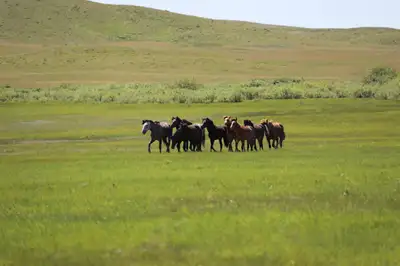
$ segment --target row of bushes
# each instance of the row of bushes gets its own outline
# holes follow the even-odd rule
[[[19,89],[8,87],[0,88],[0,102],[50,102],[55,101],[70,102],[93,103],[113,102],[120,103],[202,103],[229,102],[239,102],[247,100],[284,99],[327,98],[370,98],[391,100],[392,99],[400,99],[400,78],[395,70],[378,68],[372,70],[368,77],[365,77],[362,84],[331,82],[313,82],[300,79],[290,79],[284,78],[271,80],[255,79],[245,84],[212,86],[199,84],[194,80],[182,80],[172,84],[139,84],[96,86],[82,86],[65,84],[55,88],[45,89]]]
[[[4,88],[0,90],[0,102],[49,102],[54,101],[71,102],[94,103],[112,102],[121,103],[203,103],[226,102],[239,102],[247,100],[280,99],[330,98],[365,98],[388,99],[400,99],[400,81],[396,83],[392,82],[382,86],[364,86],[360,87],[348,85],[344,85],[339,87],[325,86],[320,87],[306,83],[286,85],[279,85],[271,87],[258,87],[244,88],[240,85],[234,86],[230,85],[214,87],[209,87],[205,86],[197,90],[169,88],[169,89],[161,85],[146,85],[134,84],[117,86],[115,85],[99,87],[67,86],[48,89],[24,89]]]

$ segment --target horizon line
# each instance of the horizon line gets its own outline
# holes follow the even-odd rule
[[[140,5],[125,4],[107,3],[98,2],[95,0],[86,0],[86,1],[101,5],[120,6],[137,7],[155,10],[158,11],[166,12],[184,16],[193,17],[203,19],[221,21],[237,22],[255,24],[270,27],[281,27],[301,29],[314,30],[343,30],[366,29],[382,29],[400,31],[400,28],[391,27],[383,26],[369,26],[347,27],[311,27],[297,26],[281,24],[269,24],[258,22],[245,20],[227,19],[219,19],[197,15],[188,14],[162,9],[152,7],[148,7]]]

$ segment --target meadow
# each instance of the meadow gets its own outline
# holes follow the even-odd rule
[[[84,0],[0,0],[0,265],[303,265],[400,265],[399,231],[400,111],[400,30],[387,28],[309,29],[235,21],[213,20],[135,6],[104,5]],[[147,152],[148,136],[140,133],[142,119],[167,120],[176,115],[197,122],[208,116],[220,125],[225,114],[257,122],[264,117],[276,120],[285,125],[286,137],[283,149],[241,153],[209,152],[209,140],[202,153],[159,153],[155,142],[152,155]]]
[[[158,105],[148,104],[11,103],[0,105],[0,130],[1,134],[0,177],[0,265],[293,265],[397,265],[400,261],[398,241],[400,234],[399,204],[400,114],[399,103],[393,100],[357,99],[293,99],[249,102],[183,105],[171,104]],[[237,116],[240,120],[249,118],[255,121],[267,117],[280,121],[285,125],[287,136],[283,149],[240,153],[210,153],[208,140],[202,153],[158,153],[155,145],[153,154],[147,154],[148,136],[141,136],[141,120],[145,118],[167,120],[176,114],[197,122],[206,115],[221,124],[225,114]]]

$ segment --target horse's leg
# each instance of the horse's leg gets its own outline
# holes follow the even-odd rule
[[[210,152],[214,151],[214,147],[213,147],[215,139],[214,138],[210,138]]]
[[[159,150],[161,154],[162,152],[162,139],[161,138],[157,141],[159,141]]]
[[[271,144],[270,140],[271,140],[268,136],[267,140],[269,147],[270,150],[271,148]]]
[[[210,139],[210,143],[211,141],[212,143],[211,147],[214,152],[216,152],[215,147],[214,149],[214,144],[217,139],[214,135],[212,139]]]
[[[156,139],[151,139],[148,144],[148,152],[151,153],[151,145],[155,140]]]
[[[183,148],[185,152],[188,150],[188,142],[189,141],[185,140],[183,142]]]
[[[167,150],[166,150],[168,154],[170,151],[170,149],[168,141],[166,136],[162,138],[162,140],[166,146]]]
[[[229,133],[227,133],[228,143],[228,150],[229,152],[233,152],[233,147],[232,142],[233,144],[233,138],[231,134]]]
[[[239,152],[238,145],[238,141],[235,141],[235,152]]]
[[[190,142],[190,150],[194,152],[195,151],[197,150],[197,144],[194,144],[191,140]]]

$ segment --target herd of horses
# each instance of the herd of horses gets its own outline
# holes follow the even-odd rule
[[[185,152],[192,151],[201,152],[205,145],[206,136],[205,129],[207,129],[210,142],[210,151],[217,151],[214,147],[214,143],[218,140],[220,148],[221,153],[224,145],[229,151],[233,152],[233,142],[235,142],[235,151],[258,151],[257,146],[258,141],[260,151],[264,149],[263,143],[264,135],[268,143],[269,149],[273,148],[278,149],[279,145],[282,148],[286,136],[283,125],[278,122],[266,119],[262,119],[259,124],[254,124],[251,120],[247,119],[243,120],[243,125],[239,124],[237,117],[223,116],[223,125],[217,125],[208,117],[202,119],[202,123],[193,123],[185,119],[182,119],[176,116],[171,118],[171,123],[149,120],[142,120],[142,134],[145,135],[149,130],[151,133],[151,138],[148,144],[148,152],[151,153],[151,146],[155,141],[159,141],[159,151],[162,152],[162,142],[166,147],[166,151],[170,153],[170,147],[173,149],[177,148],[179,153],[181,150],[181,143]],[[237,146],[241,144],[240,150]],[[172,132],[175,127],[175,133]]]

